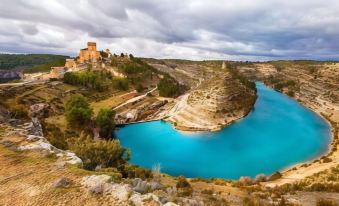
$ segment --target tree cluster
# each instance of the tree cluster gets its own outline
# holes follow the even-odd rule
[[[22,54],[0,54],[0,70],[22,69],[26,69],[25,72],[30,72],[47,71],[53,66],[63,66],[65,63],[65,59],[69,57],[65,56],[58,55],[38,54],[26,54],[28,55]]]
[[[71,126],[77,128],[91,125],[93,118],[93,111],[86,99],[82,95],[76,94],[71,97],[66,104],[65,113],[66,119],[70,127]],[[115,125],[114,120],[115,113],[113,110],[106,108],[102,108],[98,113],[94,121],[95,125],[99,130],[99,134],[101,138],[111,139],[113,130]]]
[[[108,72],[103,71],[97,72],[89,70],[82,72],[69,72],[65,73],[63,80],[64,82],[65,83],[73,85],[80,85],[100,92],[104,90],[105,86],[105,83],[110,82],[110,79],[112,79],[112,75]]]
[[[179,84],[171,78],[165,77],[159,81],[158,85],[159,95],[165,97],[171,97],[176,96],[179,92]]]

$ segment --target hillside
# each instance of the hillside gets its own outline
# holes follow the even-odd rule
[[[172,77],[176,78],[180,82],[191,88],[190,91],[180,98],[174,107],[169,111],[167,120],[172,123],[178,130],[218,130],[227,125],[247,115],[251,110],[255,102],[256,94],[254,83],[248,82],[245,84],[235,70],[226,67],[222,69],[222,62],[212,61],[197,62],[191,61],[170,60],[158,61],[151,60],[150,63],[156,68],[162,71],[168,72]]]
[[[65,59],[69,57],[60,55],[38,54],[0,54],[0,83],[6,82],[17,79],[21,77],[23,72],[27,73],[38,72],[42,72],[49,71],[51,66],[63,66],[65,63]]]
[[[0,164],[5,166],[0,169],[0,184],[6,189],[0,190],[0,202],[6,205],[38,205],[42,203],[49,205],[164,205],[168,206],[183,205],[285,205],[314,205],[322,199],[338,203],[338,157],[336,124],[338,79],[337,64],[316,64],[316,78],[298,64],[290,63],[284,67],[270,63],[251,63],[229,62],[223,66],[221,61],[205,61],[163,60],[113,57],[97,64],[85,65],[89,69],[70,74],[69,79],[40,83],[0,87]],[[268,85],[292,95],[302,103],[318,112],[332,122],[334,138],[332,150],[327,156],[313,162],[303,164],[282,173],[275,173],[269,177],[259,175],[254,179],[243,177],[238,181],[210,178],[212,179],[174,177],[161,173],[160,169],[147,170],[128,163],[125,159],[117,165],[111,164],[96,168],[87,168],[88,160],[98,161],[118,158],[110,156],[110,147],[115,155],[126,151],[113,142],[103,140],[96,135],[95,120],[101,109],[108,108],[116,112],[115,119],[116,123],[165,118],[180,130],[216,130],[249,113],[255,101],[256,93],[252,83],[248,79],[264,81]],[[82,94],[94,112],[90,124],[75,128],[66,121],[65,113],[67,102],[76,94]],[[158,86],[163,79],[167,85],[177,85],[177,91],[170,97],[161,97]],[[39,119],[41,127],[32,116],[35,110],[40,112]],[[78,156],[82,158],[83,168],[79,165]],[[14,192],[16,199],[11,198]],[[85,139],[84,134],[91,138]]]

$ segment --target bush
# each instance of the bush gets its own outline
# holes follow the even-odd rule
[[[332,159],[328,157],[324,157],[323,159],[323,163],[327,163],[332,162]]]
[[[240,177],[239,182],[242,186],[248,186],[253,184],[253,180],[249,177],[245,176],[241,176],[243,177]]]
[[[161,79],[159,83],[158,84],[159,95],[165,97],[172,97],[178,94],[179,90],[179,84],[170,78],[166,77],[162,79]]]
[[[115,113],[112,109],[104,108],[102,110],[101,108],[96,118],[96,126],[99,127],[99,131],[100,137],[105,138],[112,138],[112,135],[114,127],[114,119]]]
[[[152,171],[139,167],[135,165],[125,164],[123,167],[119,168],[121,172],[123,177],[126,178],[140,178],[144,180],[144,179],[148,179],[153,177]]]
[[[270,176],[268,180],[269,181],[273,181],[281,178],[282,176],[282,174],[280,172],[276,172]]]
[[[193,190],[191,186],[184,176],[179,176],[178,179],[178,183],[177,181],[176,187],[178,192],[178,196],[190,196],[192,194]]]
[[[125,91],[128,90],[128,86],[129,84],[127,79],[125,78],[120,78],[116,77],[112,79],[112,84],[115,89],[121,90]]]
[[[255,182],[257,183],[261,182],[265,182],[267,179],[265,175],[263,174],[258,174],[255,178]]]
[[[316,205],[319,206],[335,206],[338,205],[334,202],[330,200],[322,199],[318,199]]]
[[[91,69],[86,70],[88,71],[80,72],[69,72],[65,73],[63,80],[64,82],[65,83],[73,85],[80,85],[100,92],[104,90],[104,82],[109,83],[112,76],[109,72],[102,72],[104,71],[99,72],[91,71]],[[91,64],[87,66],[91,67]]]
[[[136,87],[136,89],[138,93],[143,92],[145,88],[140,84],[139,83]]]
[[[77,94],[72,96],[71,97],[66,104],[65,113],[66,119],[71,126],[75,126],[77,127],[86,125],[90,122],[93,112],[89,104],[83,96]]]
[[[86,137],[82,135],[78,138],[73,138],[69,140],[70,149],[75,152],[77,156],[83,160],[84,167],[85,169],[94,170],[97,166],[101,166],[102,168],[109,167],[113,167],[118,168],[124,165],[128,161],[125,157],[127,150],[123,148],[118,140],[97,140],[95,141],[89,137]]]

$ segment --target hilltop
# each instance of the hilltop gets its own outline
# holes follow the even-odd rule
[[[0,169],[0,184],[7,189],[0,191],[0,201],[7,205],[39,204],[43,201],[47,205],[96,205],[197,205],[279,205],[290,204],[315,205],[317,201],[338,201],[338,92],[338,64],[327,62],[295,62],[291,61],[255,63],[211,61],[162,60],[139,58],[125,54],[115,55],[108,51],[101,51],[95,60],[88,59],[78,64],[78,58],[66,61],[65,72],[58,73],[61,77],[18,84],[0,86],[0,163],[5,166]],[[251,110],[256,99],[256,92],[253,81],[261,80],[267,85],[290,96],[324,117],[331,123],[333,135],[332,149],[325,156],[283,172],[277,172],[268,177],[259,174],[254,180],[244,176],[238,181],[211,179],[174,177],[161,173],[158,168],[148,170],[128,163],[128,151],[121,147],[119,143],[102,135],[97,122],[102,111],[114,111],[114,122],[118,124],[159,119],[171,122],[179,130],[217,130],[248,114]],[[67,106],[76,94],[85,98],[80,101],[89,112],[92,108],[91,118],[79,126],[71,125],[65,114],[69,109]],[[15,200],[9,195],[15,193]],[[76,67],[71,66],[75,61]]]

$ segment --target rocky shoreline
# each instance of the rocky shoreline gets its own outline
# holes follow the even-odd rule
[[[267,186],[274,187],[288,183],[292,183],[333,167],[339,164],[338,126],[339,124],[339,105],[336,99],[338,94],[334,92],[339,90],[338,74],[339,64],[324,64],[316,65],[317,71],[315,74],[310,74],[309,70],[305,70],[300,66],[292,66],[281,69],[281,71],[277,71],[275,66],[267,63],[261,63],[263,64],[250,65],[252,67],[240,68],[244,75],[252,76],[254,72],[257,79],[261,80],[268,86],[275,89],[276,84],[272,83],[272,79],[284,79],[285,83],[286,81],[295,82],[293,88],[297,88],[292,98],[308,109],[315,113],[329,124],[331,132],[331,139],[328,150],[326,152],[311,160],[288,167],[282,171],[282,178],[266,184]],[[288,95],[291,88],[283,88],[281,92]]]

